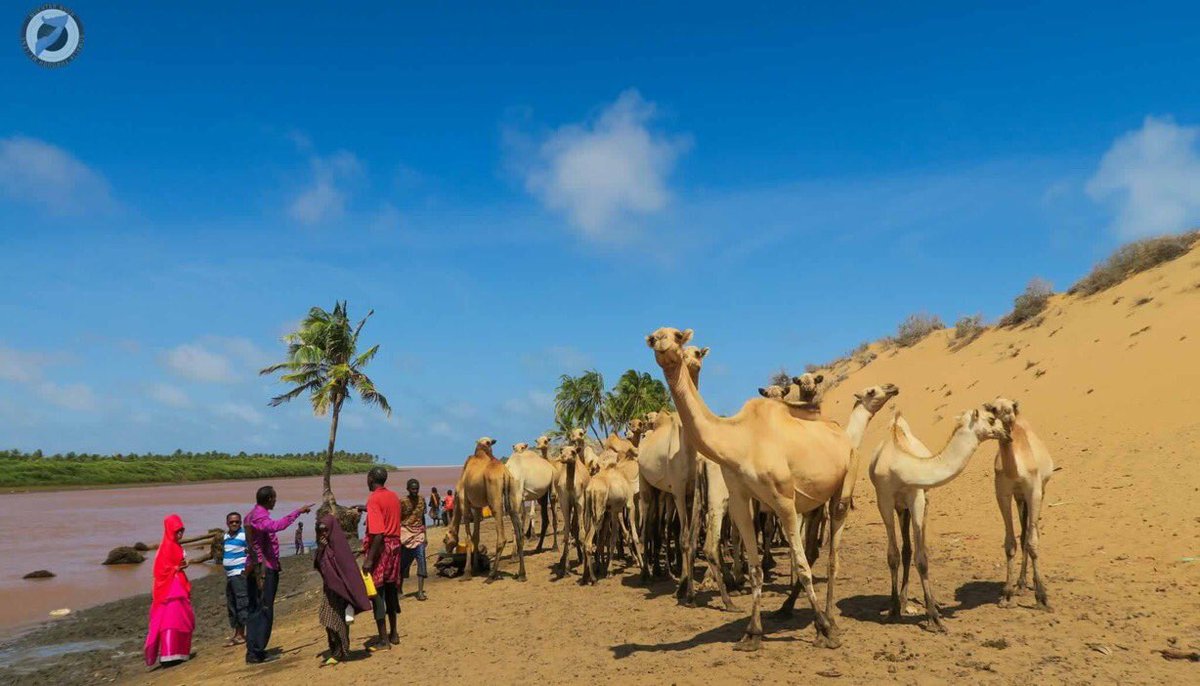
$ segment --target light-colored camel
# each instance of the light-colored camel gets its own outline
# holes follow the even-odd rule
[[[518,443],[513,446],[513,453],[505,465],[519,484],[524,502],[537,502],[541,511],[542,524],[536,551],[542,551],[548,525],[553,531],[553,550],[558,549],[557,526],[557,516],[550,507],[550,497],[554,486],[555,469],[547,457],[550,443],[548,436],[542,435],[536,440],[537,452],[530,450],[529,443]],[[528,519],[527,510],[522,506],[522,531],[528,531]],[[551,525],[552,517],[555,521]]]
[[[518,581],[526,581],[523,541],[523,531],[520,520],[521,491],[517,482],[503,463],[491,453],[496,440],[485,436],[477,441],[474,453],[467,458],[457,484],[453,520],[444,540],[447,549],[452,551],[458,542],[460,527],[464,513],[469,513],[472,544],[468,549],[465,575],[470,578],[473,568],[473,555],[479,548],[479,531],[483,507],[489,507],[497,525],[496,551],[488,581],[498,579],[500,571],[500,560],[507,542],[503,520],[506,511],[512,522],[515,532],[516,552],[519,563]]]
[[[583,510],[583,499],[587,484],[591,477],[590,469],[579,455],[575,446],[568,444],[563,447],[555,461],[554,491],[559,505],[563,530],[563,551],[557,570],[559,579],[568,573],[568,555],[573,540],[581,564],[583,559],[581,519]]]
[[[637,448],[647,428],[643,419],[639,418],[630,419],[625,437],[621,437],[615,432],[610,434],[602,444],[602,449],[612,450],[619,455],[627,455],[632,448]]]
[[[637,447],[629,454],[622,455],[616,464],[598,468],[586,486],[583,516],[584,522],[584,573],[582,582],[594,584],[598,578],[595,567],[596,559],[596,537],[602,530],[606,535],[601,544],[607,549],[604,570],[606,574],[614,552],[617,530],[621,531],[627,540],[632,540],[632,550],[635,564],[642,565],[642,550],[636,527],[627,527],[626,518],[632,516],[636,495],[628,477],[621,470],[621,463],[631,462],[636,466]]]
[[[647,337],[647,343],[654,351],[656,361],[662,369],[686,432],[703,455],[720,465],[729,493],[729,513],[740,535],[749,570],[753,602],[749,624],[737,648],[741,650],[759,649],[763,632],[760,612],[763,577],[756,542],[751,499],[755,498],[775,512],[787,537],[792,565],[814,612],[818,646],[836,647],[840,644],[837,627],[828,611],[833,609],[835,575],[828,576],[826,606],[821,608],[813,587],[811,571],[801,546],[799,516],[840,497],[853,449],[843,429],[829,422],[798,420],[790,416],[785,404],[761,398],[748,400],[738,413],[730,417],[719,417],[708,408],[683,364],[683,346],[692,338],[692,332],[662,327]],[[831,568],[838,539],[835,531],[830,537]]]
[[[870,478],[875,488],[878,507],[885,525],[888,539],[887,557],[892,579],[891,620],[898,620],[903,612],[902,601],[907,605],[909,566],[912,548],[909,539],[910,525],[916,549],[916,567],[922,583],[928,620],[924,628],[931,631],[945,631],[928,573],[927,518],[927,491],[947,484],[961,473],[983,440],[1007,438],[1008,432],[996,415],[984,408],[965,412],[957,418],[955,429],[943,449],[935,455],[913,436],[910,428],[898,412],[893,419],[891,430],[875,451],[869,469]],[[904,547],[902,552],[897,544],[896,520],[898,513]],[[898,586],[898,573],[901,563],[903,554],[904,577],[902,586]]]
[[[994,464],[996,498],[1005,527],[1005,550],[1007,565],[1006,579],[1000,604],[1006,607],[1014,606],[1013,596],[1016,588],[1026,588],[1027,562],[1031,562],[1037,608],[1050,610],[1046,589],[1038,568],[1040,520],[1044,498],[1045,487],[1054,472],[1054,464],[1049,451],[1025,418],[1020,415],[1018,401],[997,398],[984,406],[997,415],[1011,435],[1009,440],[1002,440]],[[1015,498],[1020,521],[1022,558],[1019,581],[1014,585],[1015,557],[1017,545],[1012,518],[1012,503]]]

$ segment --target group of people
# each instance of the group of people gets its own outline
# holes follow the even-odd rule
[[[404,499],[386,487],[387,469],[374,466],[367,475],[369,495],[365,504],[356,508],[367,516],[361,551],[353,553],[349,539],[332,513],[326,513],[316,522],[313,564],[322,579],[323,594],[317,620],[326,631],[329,653],[323,664],[331,666],[347,658],[349,650],[349,627],[356,613],[372,610],[377,635],[366,643],[370,653],[399,643],[397,620],[404,581],[415,561],[417,568],[417,600],[426,601],[426,502],[421,496],[417,479],[408,480]],[[280,571],[278,533],[292,525],[301,515],[310,512],[314,504],[306,505],[276,520],[270,516],[278,498],[272,486],[264,486],[257,490],[255,507],[243,518],[237,511],[227,514],[221,561],[226,577],[225,591],[228,619],[233,632],[225,646],[246,645],[245,662],[255,665],[278,658],[266,652],[271,636]],[[190,658],[195,619],[191,604],[191,587],[186,572],[189,562],[182,547],[184,523],[176,513],[164,518],[164,535],[155,557],[153,593],[144,655],[146,664],[174,664]],[[453,512],[453,490],[439,501],[435,488],[428,509],[433,523]],[[304,552],[302,524],[297,526],[296,554]]]
[[[443,526],[448,526],[452,517],[454,508],[455,498],[453,489],[447,489],[446,496],[439,498],[438,488],[432,487],[428,502],[428,512],[430,520],[436,525],[440,523]]]

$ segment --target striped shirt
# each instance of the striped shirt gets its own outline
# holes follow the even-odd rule
[[[240,528],[235,535],[225,534],[223,548],[223,566],[228,577],[240,575],[244,571],[246,564],[246,541],[245,530]]]

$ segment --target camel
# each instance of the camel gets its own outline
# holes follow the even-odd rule
[[[557,569],[559,579],[568,573],[568,556],[573,536],[578,558],[583,562],[580,520],[582,515],[584,494],[591,477],[590,468],[579,455],[578,451],[574,445],[565,445],[554,463],[554,492],[560,506],[564,537],[562,555]]]
[[[815,615],[816,645],[833,648],[840,646],[839,631],[829,611],[833,609],[835,575],[829,574],[825,607],[820,607],[813,586],[812,573],[801,547],[799,516],[832,501],[836,512],[852,454],[851,442],[841,428],[829,422],[796,420],[784,404],[759,397],[746,402],[737,414],[721,418],[709,409],[685,369],[683,347],[694,336],[691,330],[660,328],[645,338],[665,376],[686,433],[703,455],[720,466],[729,494],[729,513],[741,537],[742,548],[748,563],[752,594],[751,618],[736,650],[759,650],[763,633],[760,610],[763,578],[755,535],[751,497],[758,500],[776,514],[786,535],[793,568],[797,569],[797,584],[803,588]],[[830,567],[839,536],[830,535]]]
[[[636,468],[637,449],[633,448],[633,453],[621,456],[616,464],[603,467],[596,466],[593,474],[586,487],[583,515],[584,527],[584,574],[581,582],[595,584],[598,578],[595,569],[596,555],[595,538],[600,531],[607,532],[603,544],[607,551],[606,558],[611,563],[618,527],[625,538],[631,538],[635,564],[642,565],[642,553],[640,541],[635,527],[626,527],[626,515],[632,515],[636,496],[633,486],[621,469],[621,463],[632,462]],[[607,562],[604,567],[606,573],[608,566]]]
[[[618,436],[615,432],[610,434],[602,444],[602,448],[610,450],[622,455],[627,454],[631,448],[636,448],[640,445],[640,441],[646,432],[647,428],[642,418],[633,418],[629,422],[625,437]]]
[[[998,398],[984,407],[996,414],[1009,432],[1009,440],[1001,439],[994,465],[995,493],[1005,528],[1006,579],[1000,603],[1004,607],[1012,607],[1015,588],[1026,588],[1027,562],[1032,562],[1036,603],[1039,609],[1050,610],[1045,587],[1038,569],[1040,521],[1045,488],[1054,470],[1054,463],[1048,450],[1027,421],[1020,415],[1018,402],[1002,398]],[[1016,542],[1012,517],[1012,503],[1015,498],[1021,529],[1022,560],[1019,580],[1014,588]]]
[[[483,507],[489,507],[496,522],[496,551],[488,581],[493,581],[499,577],[499,564],[506,541],[503,519],[506,510],[512,521],[515,533],[516,552],[519,562],[518,581],[526,581],[523,533],[520,520],[520,507],[522,500],[520,486],[507,467],[494,456],[492,449],[497,440],[484,436],[476,442],[475,451],[466,461],[456,487],[456,504],[451,525],[444,540],[447,550],[453,550],[459,539],[459,532],[464,512],[470,513],[471,545],[468,549],[465,576],[472,577],[474,552],[479,549],[479,530]]]
[[[538,452],[531,451],[528,443],[518,443],[513,446],[513,453],[505,465],[521,487],[523,502],[534,501],[540,505],[542,522],[537,551],[542,551],[547,528],[551,527],[553,534],[553,551],[558,549],[557,520],[551,524],[551,517],[557,519],[556,513],[551,510],[549,501],[553,488],[556,467],[548,460],[549,438],[544,435],[535,440]],[[526,510],[522,507],[522,531],[528,531],[529,524]]]
[[[901,598],[907,604],[908,574],[912,551],[909,540],[910,525],[916,548],[916,566],[923,587],[927,617],[926,630],[941,632],[945,630],[928,574],[927,519],[927,491],[947,484],[959,475],[982,442],[991,439],[1006,440],[1010,434],[995,414],[984,407],[962,413],[957,419],[954,430],[944,448],[934,455],[914,436],[901,415],[897,413],[893,419],[890,435],[875,449],[869,470],[870,478],[876,490],[877,504],[886,528],[888,540],[887,557],[892,579],[892,594],[889,618],[894,621],[902,616]],[[895,514],[899,514],[904,546],[903,553],[904,575],[902,588],[897,585],[901,554],[896,542]]]

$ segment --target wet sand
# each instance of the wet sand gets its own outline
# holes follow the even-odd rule
[[[63,607],[77,610],[145,592],[151,585],[153,551],[140,565],[105,566],[101,564],[111,548],[140,541],[151,545],[160,542],[162,517],[172,512],[180,514],[192,536],[222,525],[228,511],[247,512],[253,505],[256,488],[267,483],[274,485],[280,498],[274,514],[280,516],[305,503],[320,501],[323,480],[318,476],[273,479],[269,481],[227,481],[166,485],[0,494],[0,540],[21,541],[21,554],[0,555],[0,637],[11,636],[47,618],[50,611]],[[419,478],[426,496],[430,487],[452,487],[461,467],[406,467],[391,473],[390,484],[400,491],[408,478]],[[362,503],[366,499],[365,475],[335,475],[332,488],[344,504]],[[280,533],[281,553],[292,553],[294,528]],[[23,580],[24,574],[45,568],[58,576],[49,580]],[[213,570],[213,565],[198,565],[189,572],[194,580]],[[312,515],[304,517],[306,539],[311,541]],[[200,555],[190,548],[189,555]]]

